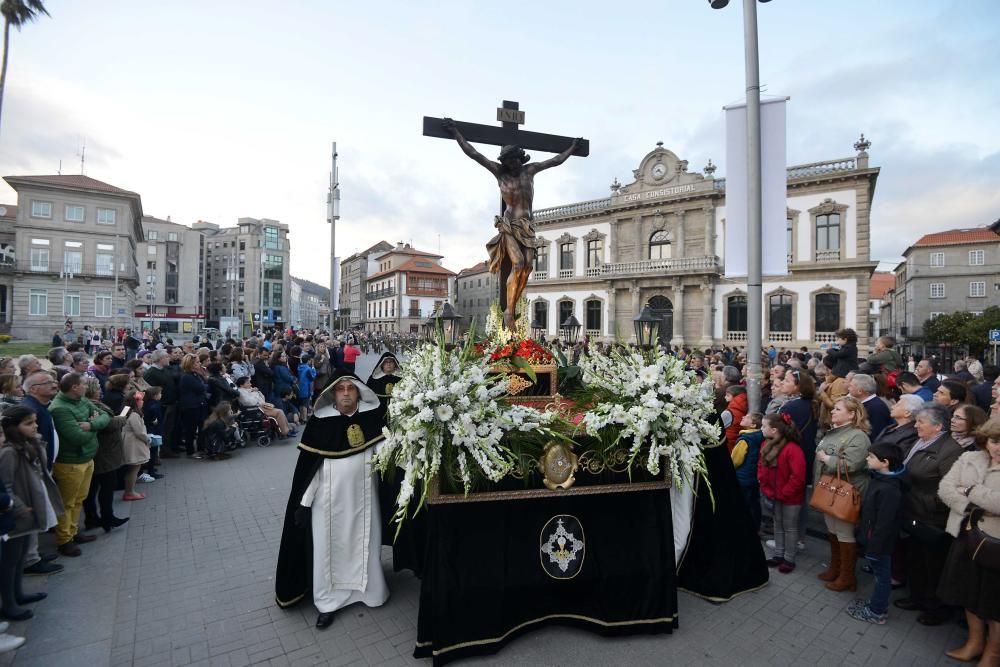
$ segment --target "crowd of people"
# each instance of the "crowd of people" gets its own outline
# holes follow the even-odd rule
[[[85,328],[78,335],[68,321],[64,331],[56,333],[45,360],[29,354],[0,360],[0,532],[6,539],[0,548],[0,634],[0,652],[16,649],[25,639],[7,634],[8,622],[32,619],[31,605],[45,599],[45,592],[25,593],[21,588],[24,575],[52,575],[65,569],[55,559],[81,557],[84,545],[99,539],[93,531],[111,532],[129,520],[115,515],[116,492],[122,503],[141,501],[147,497],[138,485],[157,481],[170,469],[163,461],[184,456],[208,461],[228,459],[231,450],[246,444],[237,417],[258,412],[279,439],[295,436],[300,425],[309,419],[311,404],[337,373],[352,372],[362,350],[352,333],[272,331],[238,341],[230,339],[215,344],[200,336],[177,342],[154,331],[136,337],[128,330],[109,332]],[[54,532],[54,552],[39,551],[39,533]]]
[[[920,624],[938,625],[958,618],[969,630],[966,644],[947,653],[952,658],[1000,665],[1000,572],[996,568],[1000,523],[1000,369],[971,357],[954,363],[951,374],[940,373],[932,359],[903,359],[891,337],[881,337],[868,357],[859,359],[856,333],[848,328],[837,333],[837,344],[823,352],[766,349],[760,354],[765,371],[760,413],[750,412],[745,382],[746,352],[736,348],[671,350],[714,387],[724,435],[751,519],[769,548],[768,565],[784,575],[795,570],[797,553],[803,550],[809,503],[823,479],[837,477],[849,483],[861,499],[855,516],[844,518],[822,510],[830,552],[819,578],[830,591],[857,591],[859,568],[873,575],[872,592],[846,606],[852,618],[876,624],[886,623],[893,589],[907,589],[891,603],[898,610],[917,612]],[[30,355],[0,361],[0,407],[3,441],[0,451],[0,529],[9,537],[0,550],[0,614],[7,620],[26,620],[45,593],[24,594],[21,577],[60,572],[57,556],[80,557],[83,545],[98,539],[90,530],[112,531],[129,520],[114,514],[116,490],[124,503],[144,500],[138,485],[162,478],[171,458],[222,460],[241,443],[238,416],[256,412],[273,425],[276,438],[292,437],[309,418],[314,399],[335,379],[354,374],[357,357],[367,352],[403,352],[418,339],[370,332],[274,332],[213,344],[202,337],[177,342],[154,331],[135,337],[129,331],[74,334],[70,326],[54,339],[46,363]],[[609,346],[584,341],[563,349],[574,354],[609,351]],[[39,552],[38,533],[55,530],[55,553]],[[21,639],[0,633],[0,650],[16,647]]]
[[[762,357],[769,374],[762,391],[763,413],[749,413],[739,357],[727,364],[720,353],[708,353],[726,440],[753,521],[763,535],[762,517],[770,517],[774,537],[766,542],[771,554],[767,564],[783,574],[795,570],[796,553],[803,550],[808,503],[821,487],[848,482],[859,501],[854,515],[846,517],[813,501],[812,506],[822,512],[830,551],[820,579],[831,591],[857,591],[857,567],[874,575],[871,593],[847,605],[848,615],[876,625],[886,623],[893,589],[907,589],[891,603],[896,609],[918,613],[917,622],[931,627],[956,619],[968,628],[967,643],[946,655],[967,662],[981,657],[980,665],[1000,665],[1000,369],[971,357],[954,363],[951,374],[941,375],[931,359],[902,359],[891,336],[881,337],[869,357],[859,359],[855,332],[847,328],[837,333],[837,344],[825,353],[767,351]],[[692,353],[690,368],[704,369],[706,356]]]

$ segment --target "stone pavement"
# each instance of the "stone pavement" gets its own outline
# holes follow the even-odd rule
[[[339,612],[332,627],[322,632],[314,628],[316,612],[308,603],[283,612],[273,602],[273,578],[279,534],[296,453],[291,441],[266,448],[247,448],[225,462],[170,460],[164,465],[165,479],[141,486],[147,500],[116,504],[117,515],[132,517],[128,524],[84,546],[81,558],[59,558],[67,569],[59,575],[26,578],[26,590],[47,590],[50,598],[35,605],[35,619],[12,625],[12,632],[29,638],[23,649],[0,657],[1,665],[100,666],[384,665],[431,664],[413,659],[419,582],[408,573],[387,575],[392,597],[382,608],[370,609],[356,605]],[[929,629],[915,623],[916,614],[891,608],[889,624],[877,627],[852,620],[843,611],[854,595],[828,592],[815,578],[825,544],[811,537],[795,572],[788,575],[773,574],[771,585],[718,607],[683,593],[679,597],[680,628],[672,635],[607,639],[569,628],[546,628],[518,638],[496,655],[464,664],[505,665],[894,665],[958,664],[943,657],[945,648],[961,645],[965,635],[955,624]],[[861,575],[862,591],[870,590],[870,576]],[[389,549],[382,551],[387,572],[391,572]]]

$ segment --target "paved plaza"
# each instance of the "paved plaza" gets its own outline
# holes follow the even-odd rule
[[[23,649],[0,657],[0,665],[99,666],[388,665],[431,664],[411,658],[415,641],[419,582],[409,572],[387,575],[392,597],[381,609],[355,605],[339,612],[332,627],[321,632],[314,628],[316,610],[308,603],[284,612],[273,603],[273,580],[278,542],[296,451],[292,440],[269,447],[243,449],[227,462],[169,460],[164,467],[166,478],[140,487],[147,500],[116,505],[118,515],[132,517],[128,524],[84,546],[81,558],[59,558],[67,569],[59,575],[26,578],[27,591],[47,590],[49,599],[35,605],[35,619],[12,625],[12,632],[29,638]],[[672,635],[607,639],[571,628],[546,628],[518,638],[496,655],[459,664],[508,665],[919,665],[958,664],[943,657],[944,649],[961,644],[965,633],[954,624],[929,629],[916,623],[916,614],[891,608],[889,624],[877,627],[852,620],[843,611],[854,595],[828,592],[816,578],[825,543],[811,537],[795,572],[788,575],[773,574],[770,586],[720,606],[680,593],[680,628]],[[375,357],[359,365],[359,374],[366,378]],[[383,564],[391,572],[390,551],[383,549]],[[859,577],[864,591],[870,589],[870,576]]]

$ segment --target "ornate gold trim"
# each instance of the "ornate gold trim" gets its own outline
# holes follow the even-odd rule
[[[467,647],[497,643],[504,640],[512,634],[528,626],[549,620],[560,619],[568,619],[585,621],[606,627],[622,627],[632,625],[647,625],[672,622],[677,619],[677,615],[653,619],[637,619],[625,621],[606,621],[576,614],[553,614],[523,622],[499,636],[482,640],[476,640],[464,642],[432,651],[432,655],[437,656],[459,649]],[[433,642],[417,642],[416,646],[421,648],[433,646]]]
[[[764,588],[769,585],[769,581],[765,581],[763,584],[754,588],[739,591],[728,597],[720,597],[708,596],[680,587],[677,588],[677,590],[704,600],[715,603],[719,603],[728,602],[744,594],[756,592]]]
[[[552,516],[543,526],[539,532],[539,558],[540,566],[544,573],[552,579],[556,581],[568,581],[573,579],[581,573],[584,565],[586,556],[588,549],[586,542],[585,530],[579,518],[574,515],[568,514],[558,514]],[[581,540],[584,545],[580,565],[575,574],[569,577],[556,577],[549,573],[545,566],[544,561],[545,557],[541,547],[544,542],[544,532],[555,519],[563,516],[570,517],[576,521],[580,528],[581,534]]]
[[[436,483],[429,488],[427,501],[428,505],[479,502],[502,500],[540,499],[544,498],[591,495],[607,493],[617,493],[640,492],[662,490],[669,490],[670,486],[664,479],[652,482],[645,482],[606,484],[590,486],[575,486],[569,489],[553,491],[546,489],[532,489],[471,493],[467,496],[462,494],[440,494]]]
[[[276,597],[275,596],[275,600],[279,607],[286,608],[291,606],[297,603],[305,597],[304,593],[294,598],[290,601],[284,602]]]
[[[383,440],[385,435],[380,435],[356,447],[340,452],[331,452],[314,448],[299,442],[298,449],[328,458],[342,458],[356,454],[367,449],[371,446]]]

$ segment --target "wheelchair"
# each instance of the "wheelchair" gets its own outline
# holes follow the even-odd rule
[[[244,446],[254,441],[259,447],[266,447],[270,445],[274,436],[278,429],[277,421],[273,418],[268,416],[258,407],[243,407],[237,417],[237,427],[241,435]]]

